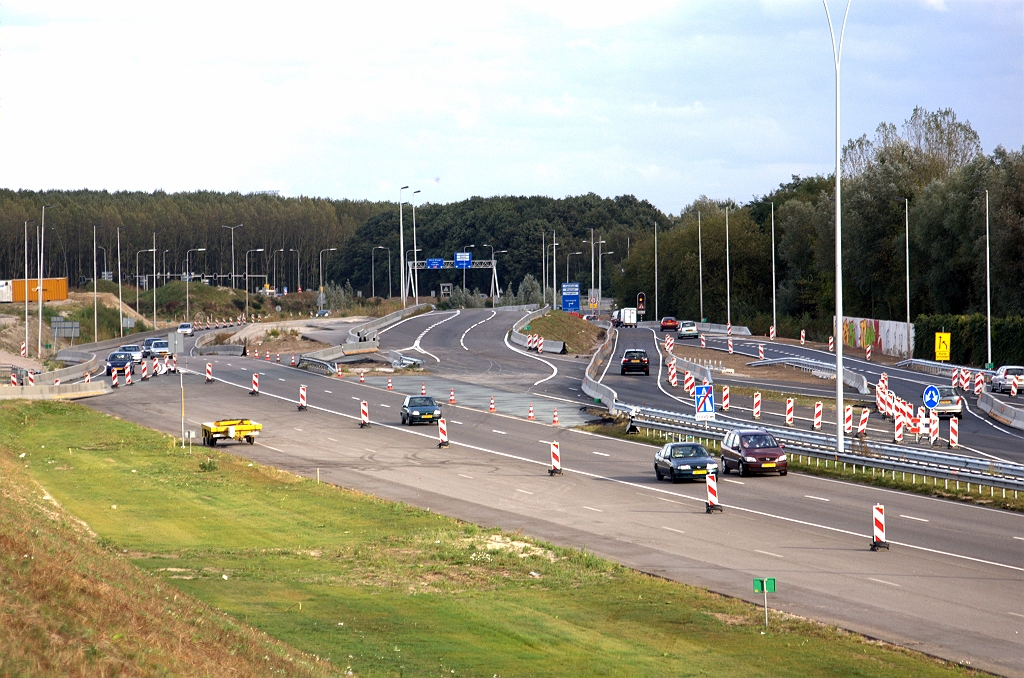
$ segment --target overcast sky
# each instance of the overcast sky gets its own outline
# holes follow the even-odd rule
[[[180,3],[56,3],[35,1],[0,5],[0,187],[37,189],[280,191],[284,194],[396,201],[400,185],[419,187],[426,202],[449,202],[476,195],[633,194],[673,213],[700,195],[746,201],[799,174],[827,173],[834,164],[834,68],[824,8],[813,0],[578,3]],[[1024,2],[1013,1],[853,1],[842,62],[842,139],[872,132],[880,121],[902,123],[917,104],[933,110],[950,106],[979,132],[986,153],[999,144],[1019,150],[1024,142]],[[830,0],[834,23],[841,24],[840,0]]]

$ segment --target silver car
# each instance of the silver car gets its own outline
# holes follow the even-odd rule
[[[956,389],[951,386],[938,386],[939,394],[939,404],[932,410],[940,417],[962,416],[962,397],[956,393]]]
[[[694,339],[698,338],[699,334],[695,321],[679,321],[679,326],[677,332],[677,339]]]
[[[1017,378],[1018,389],[1024,388],[1024,367],[1020,366],[1004,366],[999,368],[991,380],[991,392],[1011,393],[1013,377]]]
[[[132,356],[133,363],[138,364],[142,362],[143,358],[143,350],[141,346],[137,345],[123,345],[117,348],[117,352],[127,353]]]

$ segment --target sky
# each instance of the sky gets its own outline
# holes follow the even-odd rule
[[[747,202],[795,176],[831,172],[835,163],[835,70],[825,9],[815,0],[648,2],[329,2],[34,2],[0,4],[0,187],[20,189],[280,191],[282,195],[397,201],[401,185],[421,190],[422,201],[440,203],[490,195],[634,195],[674,214],[701,195]],[[979,132],[984,149],[1024,147],[1024,4],[1018,0],[853,0],[841,58],[841,139],[870,135],[881,121],[901,124],[917,106],[952,109]],[[829,1],[837,34],[844,4]]]

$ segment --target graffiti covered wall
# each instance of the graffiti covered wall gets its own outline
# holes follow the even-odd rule
[[[908,344],[907,337],[907,326],[906,322],[888,321],[844,316],[843,320],[842,335],[843,344],[848,347],[863,349],[870,344],[873,351],[896,357],[908,357],[908,346],[913,348],[914,336],[914,325],[910,324],[910,336]]]

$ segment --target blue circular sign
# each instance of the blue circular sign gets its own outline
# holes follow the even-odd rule
[[[933,409],[938,406],[940,398],[939,389],[933,385],[928,385],[923,393],[923,401],[926,408]]]

